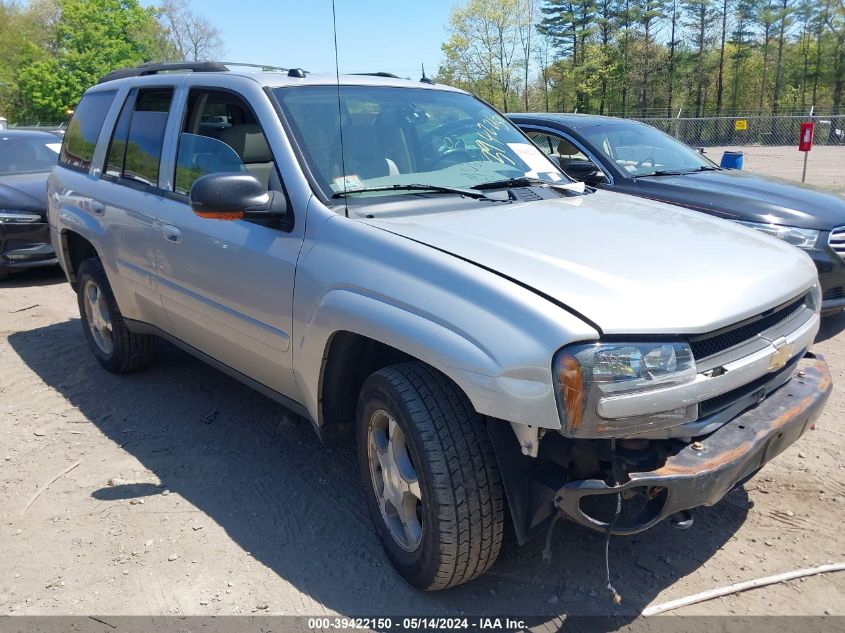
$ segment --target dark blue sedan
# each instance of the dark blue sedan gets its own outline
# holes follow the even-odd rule
[[[12,272],[26,268],[57,265],[57,259],[50,243],[50,234],[46,216],[47,206],[46,194],[47,178],[52,168],[56,164],[61,142],[60,138],[50,133],[35,131],[13,130],[0,130],[0,282]]]
[[[724,170],[694,149],[649,125],[629,120],[589,115],[532,113],[507,115],[546,153],[559,163],[566,173],[593,186],[662,201],[739,222],[780,238],[807,251],[817,266],[823,293],[823,314],[842,311],[845,302],[845,197],[789,181],[732,170]]]

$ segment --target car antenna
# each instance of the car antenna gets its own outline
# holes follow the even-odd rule
[[[420,82],[431,84],[435,83],[425,75],[424,63],[421,63],[421,70],[422,76],[421,74]]]
[[[337,90],[337,102],[339,130],[339,138],[341,159],[341,163],[343,195],[344,208],[346,217],[349,218],[348,206],[346,169],[345,169],[344,146],[342,124],[342,112],[340,88],[337,35],[335,0],[332,0],[332,11],[333,29]]]

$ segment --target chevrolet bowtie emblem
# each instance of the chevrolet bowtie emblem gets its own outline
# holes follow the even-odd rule
[[[785,366],[792,357],[794,353],[794,347],[792,344],[788,344],[785,340],[780,340],[772,343],[776,350],[770,357],[770,365],[769,370],[774,371],[780,369]]]

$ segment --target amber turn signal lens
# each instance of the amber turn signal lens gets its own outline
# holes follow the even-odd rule
[[[243,219],[244,213],[242,212],[229,212],[225,213],[215,212],[210,212],[196,211],[193,212],[200,217],[207,219],[212,219],[228,221]]]
[[[559,382],[569,425],[571,429],[577,429],[582,421],[584,405],[584,388],[583,371],[579,362],[573,355],[565,354],[559,360]]]

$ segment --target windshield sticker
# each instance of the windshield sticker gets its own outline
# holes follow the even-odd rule
[[[507,150],[505,146],[498,138],[497,130],[506,124],[488,115],[476,124],[478,130],[477,137],[475,141],[476,145],[486,160],[516,166],[515,161],[507,154]]]
[[[529,167],[529,171],[526,175],[536,176],[542,173],[551,173],[549,161],[544,154],[533,145],[526,143],[507,143],[508,147]]]
[[[340,177],[333,178],[333,188],[336,191],[347,191],[365,188],[362,182],[358,175],[353,174]]]

